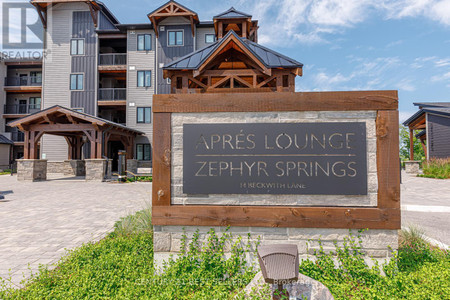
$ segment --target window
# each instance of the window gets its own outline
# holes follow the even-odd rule
[[[29,102],[29,109],[40,109],[41,107],[41,98],[39,97],[30,97]]]
[[[140,160],[145,160],[150,161],[151,159],[151,145],[149,144],[138,144],[136,145],[137,149],[137,159]]]
[[[37,84],[42,83],[42,72],[38,71],[33,71],[31,72],[30,73],[31,81],[32,85],[33,83]]]
[[[138,107],[137,110],[137,123],[151,123],[151,107]]]
[[[215,41],[215,35],[213,34],[205,34],[205,43],[214,43]]]
[[[72,39],[71,42],[71,55],[84,55],[84,39]]]
[[[184,43],[183,31],[168,31],[168,45],[171,46],[182,46]]]
[[[137,50],[140,51],[147,51],[151,50],[152,42],[151,35],[149,34],[139,34],[137,40]]]
[[[138,71],[137,74],[137,86],[140,87],[151,87],[151,71]]]
[[[171,78],[167,78],[166,80],[167,84],[171,84]]]
[[[84,75],[82,74],[71,74],[70,77],[70,89],[73,90],[83,90],[83,79]]]

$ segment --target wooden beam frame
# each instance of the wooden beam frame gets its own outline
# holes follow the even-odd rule
[[[364,92],[343,92],[252,94],[211,94],[155,95],[153,99],[154,109],[154,147],[153,170],[154,174],[152,206],[152,220],[154,225],[205,226],[242,226],[320,228],[341,228],[400,229],[401,220],[400,199],[400,176],[398,152],[399,141],[398,132],[398,98],[397,91],[368,91]],[[376,124],[377,152],[378,199],[377,207],[308,207],[248,206],[195,205],[171,205],[171,113],[246,112],[295,111],[353,111],[355,110],[377,110]]]

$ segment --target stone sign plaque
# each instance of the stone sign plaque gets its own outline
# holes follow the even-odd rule
[[[362,122],[328,123],[269,123],[217,124],[183,124],[183,193],[188,194],[305,194],[328,195],[367,195],[366,123]]]

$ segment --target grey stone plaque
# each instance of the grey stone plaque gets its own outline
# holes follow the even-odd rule
[[[364,122],[340,122],[338,123],[285,123],[221,124],[183,124],[183,193],[188,194],[300,194],[345,195],[367,195],[366,126]]]

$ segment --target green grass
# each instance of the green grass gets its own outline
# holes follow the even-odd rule
[[[146,209],[119,221],[115,227],[115,231],[98,243],[89,243],[68,253],[57,265],[56,269],[50,271],[43,267],[33,278],[26,282],[24,289],[7,289],[0,292],[0,299],[232,299],[235,295],[239,299],[243,299],[242,290],[254,276],[257,271],[251,266],[247,266],[244,257],[249,252],[253,252],[260,242],[253,243],[241,237],[234,237],[227,231],[218,235],[213,229],[208,233],[206,242],[202,243],[198,232],[188,236],[184,234],[181,247],[182,252],[178,260],[170,259],[160,272],[156,273],[153,266],[153,240],[150,210]],[[450,299],[450,257],[448,253],[432,247],[424,240],[419,229],[412,228],[401,233],[399,252],[393,252],[393,256],[388,264],[369,267],[364,258],[360,234],[350,233],[341,247],[336,243],[334,253],[325,253],[322,248],[316,251],[314,260],[301,261],[300,272],[322,282],[328,287],[336,299]],[[263,289],[253,295],[252,299],[272,299],[266,285]],[[231,249],[231,255],[227,260],[224,256],[225,249]]]
[[[189,244],[186,235],[183,239],[183,252],[178,260],[172,259],[166,264],[160,274],[156,274],[153,265],[153,237],[150,210],[146,209],[123,219],[116,223],[114,232],[98,243],[89,243],[68,253],[68,255],[61,259],[54,270],[50,271],[44,267],[32,278],[25,283],[24,289],[5,289],[5,282],[0,281],[0,299],[161,299],[225,299],[246,285],[255,276],[255,270],[245,265],[245,253],[249,249],[241,238],[237,238],[226,232],[220,235],[210,230],[206,243],[200,243],[198,232],[194,233]],[[232,256],[228,259],[224,258],[223,254],[231,238],[236,241],[231,244]]]
[[[10,169],[7,169],[3,170],[1,173],[0,171],[0,175],[10,175],[11,174],[11,170]]]
[[[418,175],[421,177],[433,178],[442,179],[449,179],[450,177],[450,159],[433,159],[423,163],[422,170],[423,168],[423,175]]]
[[[126,182],[152,182],[152,176],[137,176],[133,177],[127,177],[125,181]]]

